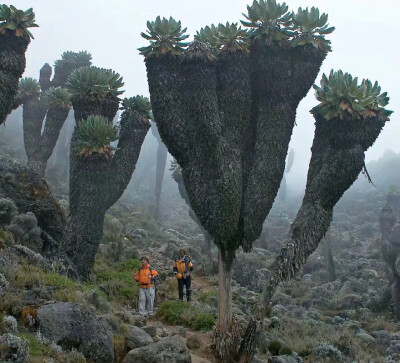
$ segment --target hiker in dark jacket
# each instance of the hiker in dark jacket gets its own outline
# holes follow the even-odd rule
[[[179,300],[183,301],[183,291],[185,285],[186,287],[186,296],[188,303],[191,299],[191,273],[194,268],[194,266],[189,256],[187,256],[185,250],[181,249],[179,252],[179,258],[175,262],[173,268],[174,273],[178,281],[179,295]]]

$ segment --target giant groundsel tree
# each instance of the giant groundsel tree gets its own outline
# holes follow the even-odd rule
[[[35,22],[35,15],[31,8],[25,11],[17,10],[14,6],[0,5],[0,125],[4,122],[7,116],[14,108],[18,107],[18,103],[15,103],[15,98],[18,92],[18,83],[25,69],[26,60],[25,59],[25,53],[30,42],[33,37],[28,28],[38,26]]]
[[[66,88],[66,82],[72,71],[81,67],[88,66],[91,64],[91,55],[85,51],[77,52],[66,51],[62,54],[61,58],[55,62],[55,71],[53,79],[51,81],[52,69],[47,62],[41,69],[39,83],[31,78],[25,78],[20,81],[19,91],[17,102],[23,105],[23,120],[24,140],[25,148],[28,160],[28,167],[37,172],[39,175],[44,176],[47,162],[51,155],[58,139],[62,127],[68,116],[71,106],[70,94]]]
[[[244,337],[239,352],[232,342],[236,340],[232,316],[231,291],[232,265],[236,249],[251,250],[253,242],[260,236],[263,223],[271,208],[277,194],[285,168],[285,160],[295,120],[297,106],[312,86],[330,47],[330,41],[324,37],[335,29],[327,25],[327,14],[320,14],[317,8],[298,9],[296,13],[289,12],[285,3],[280,5],[273,0],[258,0],[248,7],[246,18],[242,23],[246,30],[237,24],[224,24],[206,27],[199,31],[190,45],[184,42],[187,36],[180,23],[172,19],[158,18],[153,22],[147,22],[148,32],[142,36],[150,41],[150,45],[139,49],[145,57],[153,113],[162,139],[181,167],[185,187],[192,207],[201,224],[212,237],[220,252],[217,339],[217,350],[224,361],[251,359],[258,325],[252,320]],[[321,87],[317,89],[317,97],[322,103],[312,110],[317,122],[305,197],[298,215],[291,228],[290,235],[273,268],[270,283],[266,289],[265,302],[273,292],[278,283],[293,276],[317,245],[329,226],[333,207],[347,188],[352,184],[363,167],[364,151],[374,142],[389,114],[382,108],[388,101],[377,86],[365,81],[360,84],[340,72],[324,78]],[[344,93],[335,97],[335,92]],[[342,102],[343,95],[349,96]]]
[[[104,218],[106,212],[121,196],[129,183],[137,161],[143,141],[150,126],[150,102],[146,98],[139,96],[124,99],[122,103],[122,112],[119,132],[112,122],[119,108],[121,89],[123,82],[119,74],[113,71],[94,67],[86,67],[75,70],[68,81],[68,88],[72,95],[72,102],[77,123],[71,142],[70,167],[70,212],[68,224],[64,238],[63,251],[81,277],[87,277],[94,263],[95,255],[102,239]],[[118,144],[116,150],[111,147],[110,143],[118,139]]]

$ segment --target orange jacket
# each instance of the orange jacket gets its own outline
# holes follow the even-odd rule
[[[175,262],[173,268],[175,274],[176,272],[176,277],[179,279],[184,278],[182,277],[190,276],[190,272],[194,270],[194,266],[193,264],[188,256],[187,257],[186,255],[184,260],[178,259]]]
[[[135,281],[139,282],[141,288],[145,288],[154,287],[154,282],[157,278],[158,274],[157,271],[152,268],[148,265],[146,267],[142,267],[136,272],[135,277]]]

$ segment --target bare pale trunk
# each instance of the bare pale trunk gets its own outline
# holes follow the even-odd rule
[[[219,332],[230,332],[232,327],[232,290],[231,286],[232,274],[232,265],[228,266],[222,259],[220,251],[218,257],[219,271],[218,275],[219,279],[218,300],[218,318],[216,330]]]

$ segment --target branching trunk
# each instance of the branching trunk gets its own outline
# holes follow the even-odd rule
[[[4,34],[0,34],[0,126],[5,120],[9,113],[19,105],[16,101],[16,97],[18,92],[19,81],[25,69],[26,62],[25,57],[25,53],[30,42],[29,36],[16,37],[12,32],[6,32]]]
[[[107,210],[121,197],[129,182],[136,165],[140,150],[149,127],[138,118],[121,120],[121,131],[117,149],[112,159],[107,159],[99,155],[88,157],[75,156],[71,150],[70,171],[70,215],[63,243],[63,251],[76,269],[77,274],[83,278],[87,278],[94,264],[95,256],[102,239],[104,217]]]
[[[24,142],[28,160],[28,167],[36,172],[43,177],[45,172],[47,161],[50,157],[57,142],[60,131],[68,115],[69,110],[57,107],[48,109],[40,99],[30,99],[24,103],[23,112],[23,120]],[[43,122],[46,123],[42,134]]]
[[[312,155],[308,173],[306,190],[302,205],[292,225],[287,239],[270,269],[271,273],[263,292],[263,307],[259,312],[256,320],[262,327],[263,318],[270,300],[277,287],[281,282],[290,280],[306,262],[308,258],[315,250],[328,229],[332,218],[333,208],[343,194],[353,183],[363,169],[365,152],[377,138],[384,124],[381,120],[373,118],[354,120],[350,123],[337,119],[327,121],[316,115],[316,128],[314,142],[312,148]],[[257,333],[251,339],[257,340]]]
[[[254,128],[255,135],[252,139],[251,152],[248,157],[249,165],[252,165],[243,197],[243,244],[244,250],[249,250],[253,241],[261,235],[263,223],[271,208],[279,189],[285,168],[285,161],[299,103],[306,95],[316,78],[326,54],[310,46],[286,49],[278,47],[264,47],[255,42],[251,53],[252,73],[253,108],[252,113],[256,124]]]
[[[295,119],[297,105],[310,89],[326,54],[307,47],[301,50],[290,50],[269,49],[256,45],[249,56],[241,52],[221,54],[213,61],[207,48],[194,41],[183,57],[148,57],[146,63],[153,111],[162,139],[181,167],[188,200],[203,228],[210,234],[223,256],[232,256],[224,262],[231,263],[236,250],[240,246],[249,251],[254,240],[261,234],[262,226],[276,196],[284,170],[287,150]],[[229,295],[221,292],[220,303],[226,313],[218,317],[218,326],[228,326],[233,317],[230,309],[225,308],[231,303]],[[225,278],[225,286],[231,280]]]

